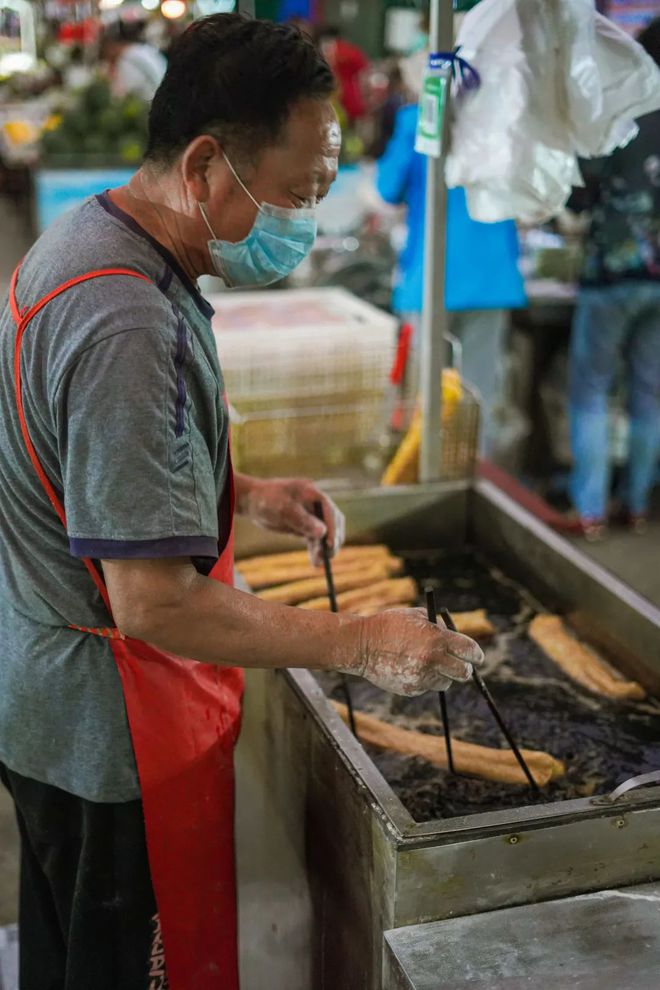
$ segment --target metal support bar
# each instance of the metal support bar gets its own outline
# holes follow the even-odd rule
[[[445,307],[445,275],[447,195],[444,173],[445,156],[449,137],[450,93],[447,87],[444,121],[443,152],[440,160],[429,156],[427,164],[424,285],[424,296],[420,361],[420,383],[422,418],[422,430],[420,460],[420,481],[425,482],[439,480],[441,472],[442,442],[440,426],[442,399],[441,377],[444,364],[445,338],[450,328]],[[431,0],[430,44],[432,52],[453,50],[453,0]]]
[[[238,0],[237,4],[237,8],[239,12],[248,16],[255,17],[255,0]]]

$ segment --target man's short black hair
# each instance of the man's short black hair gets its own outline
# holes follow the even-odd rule
[[[195,21],[172,47],[166,74],[153,100],[149,120],[149,140],[146,158],[155,164],[170,165],[195,137],[209,132],[229,151],[241,159],[252,158],[264,147],[277,143],[293,106],[304,98],[323,99],[333,94],[335,83],[331,70],[309,39],[297,27],[231,14],[217,14]]]

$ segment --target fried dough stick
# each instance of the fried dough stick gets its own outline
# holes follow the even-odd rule
[[[289,552],[257,556],[237,561],[237,566],[248,581],[248,574],[281,566],[288,567],[302,566],[311,567],[307,550]],[[344,546],[333,559],[333,567],[342,565],[346,562],[365,562],[370,559],[381,559],[391,556],[389,549],[381,544],[371,546]]]
[[[635,681],[627,681],[616,675],[594,650],[580,641],[570,633],[559,616],[549,615],[538,615],[531,622],[528,631],[530,638],[570,677],[582,686],[595,693],[618,700],[638,700],[645,697],[645,689]]]
[[[261,565],[257,568],[245,568],[239,563],[237,568],[250,586],[255,591],[275,586],[318,577],[324,573],[320,567],[314,567],[309,560],[299,563],[289,564]],[[402,559],[388,554],[379,554],[362,559],[353,557],[334,557],[332,562],[333,574],[339,575],[379,565],[387,568],[386,574],[393,576],[403,571],[404,563]]]
[[[481,609],[462,613],[452,613],[452,617],[459,633],[474,639],[482,641],[492,638],[496,631],[495,627],[488,618],[485,609]],[[356,613],[364,617],[376,614],[384,610],[382,606],[369,606],[363,608],[359,608]]]
[[[366,591],[376,584],[401,571],[403,567],[403,561],[393,558],[385,558],[372,563],[364,563],[346,570],[333,568],[335,592],[341,593],[359,589]],[[314,577],[266,588],[257,593],[263,600],[293,605],[323,595],[328,590],[325,575],[316,575]]]
[[[448,764],[445,742],[441,737],[402,728],[362,712],[355,711],[355,719],[358,737],[362,742],[380,749],[393,751],[409,756],[421,757],[439,767],[446,768]],[[510,749],[495,749],[461,741],[452,737],[452,754],[455,768],[459,773],[508,784],[528,784],[527,779]],[[542,787],[565,773],[565,765],[547,753],[541,751],[521,750],[537,784]],[[335,708],[346,723],[348,718],[346,706],[337,702],[332,702]]]
[[[417,586],[412,578],[406,577],[398,579],[384,580],[375,583],[368,587],[362,587],[344,592],[337,595],[337,603],[340,611],[355,612],[362,608],[379,607],[383,608],[414,603],[417,598]],[[326,611],[330,608],[328,596],[323,596],[301,602],[300,607],[304,609],[320,611]]]

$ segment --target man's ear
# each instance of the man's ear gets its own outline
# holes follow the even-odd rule
[[[226,169],[221,149],[217,140],[209,135],[201,135],[193,140],[186,149],[181,159],[181,170],[182,176],[192,198],[199,202],[206,202],[210,195],[210,181],[211,173],[217,170],[219,166]]]

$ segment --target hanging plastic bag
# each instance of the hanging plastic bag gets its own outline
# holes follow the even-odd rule
[[[560,54],[564,59],[563,70],[568,81],[567,94],[568,113],[575,150],[583,158],[606,156],[636,137],[638,130],[635,119],[660,107],[660,71],[652,58],[637,42],[611,21],[597,14],[595,18],[589,3],[581,1],[575,4],[562,3],[560,10]]]
[[[513,217],[534,224],[565,203],[567,189],[580,178],[568,131],[561,121],[554,0],[484,0],[465,17],[458,39],[462,54],[481,76],[481,88],[454,101],[455,117],[446,173],[449,187],[465,185],[469,212],[473,218],[487,223]]]
[[[593,157],[607,154],[636,135],[635,118],[660,107],[660,71],[641,46],[595,12],[592,0],[484,0],[465,17],[458,37],[461,53],[482,76],[479,91],[456,96],[451,150],[446,169],[448,186],[465,186],[471,217],[488,223],[511,218],[535,225],[560,212],[575,185],[582,185],[576,156]]]

